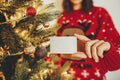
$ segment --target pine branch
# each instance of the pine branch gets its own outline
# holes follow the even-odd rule
[[[58,28],[58,25],[54,25],[54,26],[46,30],[38,31],[40,30],[36,31],[33,31],[36,33],[34,33],[30,36],[31,38],[31,42],[35,43],[33,44],[39,43],[37,44],[41,44],[47,41],[49,41],[49,37],[54,36],[57,28]],[[38,40],[35,40],[36,39]]]
[[[15,72],[13,78],[12,76],[11,80],[25,80],[26,79],[28,74],[27,70],[29,67],[29,66],[28,62],[24,60],[23,61],[19,61],[19,59],[16,64]],[[21,57],[21,59],[22,59],[22,58]]]
[[[49,42],[49,37],[55,35],[55,32],[58,27],[58,25],[56,25],[47,29],[41,29],[37,30],[37,28],[40,24],[43,25],[44,25],[44,23],[51,21],[59,17],[60,13],[61,12],[53,10],[54,6],[53,3],[48,5],[42,5],[42,1],[40,0],[6,0],[6,2],[2,4],[0,4],[0,12],[6,13],[8,18],[8,20],[1,22],[0,23],[0,47],[4,47],[5,45],[9,46],[9,50],[10,54],[5,54],[2,56],[2,60],[5,61],[6,59],[7,64],[4,65],[9,65],[9,63],[12,67],[13,65],[15,66],[11,68],[13,69],[9,69],[8,72],[11,70],[12,72],[11,71],[8,75],[13,75],[12,80],[27,80],[22,78],[29,76],[29,78],[33,77],[33,79],[28,79],[31,80],[44,80],[53,79],[51,78],[50,78],[55,69],[55,67],[52,62],[50,63],[46,63],[43,58],[42,60],[36,62],[31,60],[27,61],[23,55],[23,50],[24,50],[27,39],[29,38],[29,41],[35,45],[35,46],[39,44],[41,44],[40,45],[44,43]],[[33,6],[38,12],[35,16],[31,16],[31,17],[25,14],[24,10],[25,10],[29,7]],[[66,70],[65,66],[59,73],[60,74],[61,72]],[[27,72],[26,69],[29,68],[32,70],[29,72]],[[3,67],[6,72],[7,75],[7,71],[5,67]],[[13,74],[14,72],[13,68],[14,69],[15,67],[15,72],[14,76]],[[50,45],[46,46],[49,50],[49,46]],[[20,58],[22,57],[23,59],[21,60]],[[35,64],[30,64],[33,62]],[[36,74],[38,78],[36,78]],[[31,73],[32,75],[28,74]],[[17,64],[15,65],[14,65],[15,63]],[[57,79],[59,78],[57,77],[56,77]],[[17,61],[17,63],[15,62]],[[57,76],[59,76],[58,74]],[[38,9],[40,10],[37,10]],[[15,26],[12,26],[13,25]],[[67,67],[68,69],[68,66]]]
[[[41,3],[43,2],[40,0],[11,0],[13,1],[8,1],[4,2],[1,4],[0,5],[0,10],[10,10],[8,11],[12,10],[12,8],[18,9],[19,8],[27,6],[33,2],[38,1]]]
[[[1,38],[2,42],[1,40],[0,45],[2,47],[6,46],[5,45],[10,47],[10,53],[14,54],[15,53],[19,51],[22,51],[23,49],[22,45],[24,45],[20,42],[21,40],[14,32],[10,25],[1,25],[2,30],[1,33]],[[17,43],[17,44],[16,45],[16,43]]]
[[[49,12],[35,16],[36,21],[40,22],[38,21],[40,20],[41,22],[42,20],[42,23],[50,21],[59,17],[60,16],[60,12],[58,11],[49,11]],[[39,20],[38,20],[38,19],[39,19]]]
[[[53,3],[50,4],[42,6],[40,6],[38,10],[39,10],[38,13],[39,14],[43,14],[47,12],[51,11],[51,9],[53,9],[55,7]]]
[[[24,53],[22,52],[18,52],[15,54],[5,55],[8,56],[15,56],[22,55]]]

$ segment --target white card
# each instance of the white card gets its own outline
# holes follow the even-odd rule
[[[63,37],[64,36],[60,37],[50,37],[50,53],[63,54],[72,54],[77,52],[77,38],[73,36]]]

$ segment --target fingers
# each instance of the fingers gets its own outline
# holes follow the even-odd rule
[[[83,41],[84,44],[85,42],[85,50],[86,54],[89,58],[93,58],[97,63],[99,61],[99,57],[103,58],[104,57],[103,53],[105,52],[103,51],[108,51],[110,48],[110,43],[108,42],[106,42],[102,40],[91,40],[85,36],[76,34],[73,34],[79,39],[77,40]]]
[[[110,44],[109,43],[102,40],[91,40],[85,43],[85,48],[86,54],[87,54],[89,58],[93,58],[97,63],[99,61],[99,57],[103,58],[103,55],[104,51],[108,51],[110,48]]]
[[[81,52],[77,52],[77,53],[71,55],[71,59],[74,60],[81,60],[86,58],[88,57],[84,54],[86,53]]]
[[[103,58],[103,55],[104,51],[108,51],[110,48],[110,44],[107,42],[103,42],[103,44],[102,42],[100,46],[98,46],[98,56],[102,58]]]
[[[87,58],[86,54],[83,52],[78,52],[72,55],[73,56],[83,59]]]
[[[70,54],[62,54],[61,57],[67,59],[77,60],[81,60],[86,58],[88,57],[84,54],[86,53],[80,52],[76,52],[78,53]]]
[[[105,51],[108,51],[109,50],[111,46],[109,42],[105,42],[103,46],[105,46]]]
[[[89,38],[83,35],[74,34],[74,36],[76,36],[79,40],[84,41],[86,41],[91,40]]]
[[[69,59],[70,59],[71,55],[72,54],[62,54],[60,55],[62,58]]]
[[[99,40],[91,40],[87,42],[86,41],[85,48],[86,53],[90,59],[91,57],[92,59],[92,53],[91,55],[92,50],[91,52],[91,48],[93,45],[94,44]],[[97,58],[96,56],[95,58]]]
[[[98,56],[102,58],[103,58],[103,50],[105,49],[101,48],[102,46],[100,45],[104,43],[104,41],[102,40],[100,41],[98,41],[93,45],[91,51],[92,49],[92,53],[91,53],[93,58],[97,63],[99,60]]]

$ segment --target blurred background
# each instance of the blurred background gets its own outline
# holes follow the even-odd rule
[[[94,0],[94,5],[101,6],[107,9],[107,10],[111,16],[115,25],[115,26],[119,33],[120,33],[120,8],[119,10],[120,7],[119,2],[120,4],[120,0]],[[107,75],[107,80],[120,80],[120,76],[119,73],[120,75],[120,70],[116,70],[118,71],[108,72]],[[62,11],[62,7],[61,6],[62,0],[44,0],[44,2],[45,4],[54,2],[57,9],[61,11]]]

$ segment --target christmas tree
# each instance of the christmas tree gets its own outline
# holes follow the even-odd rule
[[[60,12],[55,9],[53,3],[43,5],[43,1],[39,0],[0,0],[0,80],[72,80],[73,76],[72,74],[68,74],[67,75],[66,70],[68,70],[70,66],[70,62],[66,62],[62,67],[56,64],[59,60],[59,57],[55,55],[48,55],[49,49],[49,37],[54,36],[58,25],[54,25],[50,26],[50,22],[60,16]]]
[[[19,51],[23,51],[24,48],[26,44],[26,42],[30,42],[35,45],[35,46],[40,45],[44,42],[48,41],[48,37],[54,35],[55,31],[55,27],[50,27],[48,30],[49,24],[50,26],[49,21],[50,21],[58,17],[59,13],[59,12],[51,8],[54,8],[54,5],[52,3],[47,5],[43,5],[41,0],[7,0],[5,1],[1,1],[0,8],[0,23],[1,29],[0,34],[1,32],[0,39],[0,45],[3,49],[5,47],[3,46],[9,47],[9,52],[13,54]]]

